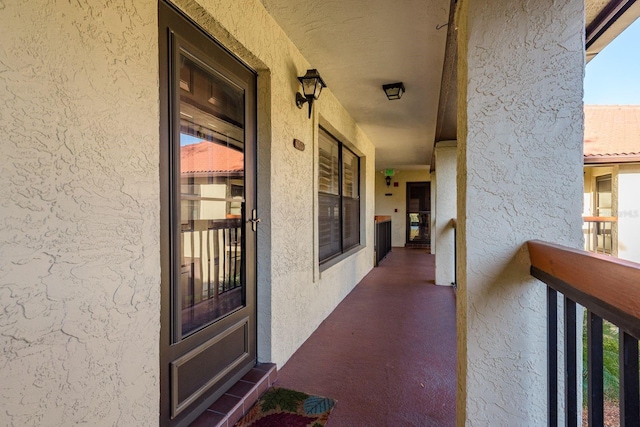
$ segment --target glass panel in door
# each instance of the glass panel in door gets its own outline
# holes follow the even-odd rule
[[[418,182],[416,183],[407,183],[407,244],[420,244],[422,245],[430,243],[430,223],[431,219],[430,210],[430,182]]]
[[[245,212],[244,133],[244,91],[195,60],[181,53],[180,58],[180,227],[180,281],[175,302],[180,324],[178,339],[185,337],[245,305],[243,219]]]
[[[605,175],[596,177],[596,205],[595,212],[597,217],[602,219],[596,223],[596,252],[601,252],[611,254],[613,246],[612,237],[612,227],[613,223],[604,219],[612,216],[612,175]]]

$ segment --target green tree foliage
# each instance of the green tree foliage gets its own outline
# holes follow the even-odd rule
[[[619,397],[619,335],[618,328],[608,322],[604,321],[603,324],[603,376],[604,396],[606,400],[614,401],[618,401]],[[583,335],[583,404],[587,406],[588,394],[587,388],[588,384],[587,373],[588,364],[587,355],[587,316],[585,316]]]

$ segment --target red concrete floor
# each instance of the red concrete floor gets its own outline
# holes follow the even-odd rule
[[[279,371],[276,385],[336,399],[338,401],[326,427],[391,426],[455,426],[456,363],[455,296],[452,287],[434,286],[434,256],[423,249],[393,248],[392,252],[355,288]]]

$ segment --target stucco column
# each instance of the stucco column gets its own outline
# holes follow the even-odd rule
[[[430,210],[431,214],[430,219],[430,232],[431,236],[430,241],[430,253],[434,255],[436,254],[436,231],[437,209],[436,205],[437,191],[437,179],[435,171],[430,171],[430,180],[431,184],[430,189],[430,200],[431,198]]]
[[[526,240],[538,239],[581,248],[582,172],[582,102],[584,59],[584,0],[551,1],[495,0],[461,0],[456,19],[458,34],[458,261],[457,329],[458,343],[458,425],[538,426],[547,424],[546,343],[546,309],[545,286],[530,276]]]
[[[454,230],[451,225],[451,220],[457,217],[456,205],[456,158],[457,146],[456,141],[443,141],[437,143],[435,149],[435,166],[436,181],[435,202],[436,208],[435,223],[433,235],[438,249],[435,262],[436,272],[436,285],[450,285],[455,282],[455,261]]]

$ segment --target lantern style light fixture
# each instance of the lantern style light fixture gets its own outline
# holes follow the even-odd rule
[[[383,171],[385,175],[385,180],[387,187],[390,187],[392,176],[396,175],[395,174],[395,170],[393,169],[386,169]]]
[[[304,76],[298,78],[303,90],[304,96],[298,92],[296,94],[296,106],[301,109],[304,103],[308,103],[309,109],[309,118],[311,117],[312,105],[314,101],[318,99],[322,90],[326,85],[316,69],[309,69]]]
[[[405,88],[403,82],[397,82],[399,83],[386,84],[382,86],[383,90],[385,91],[386,95],[389,100],[393,100],[400,99],[405,91]]]

